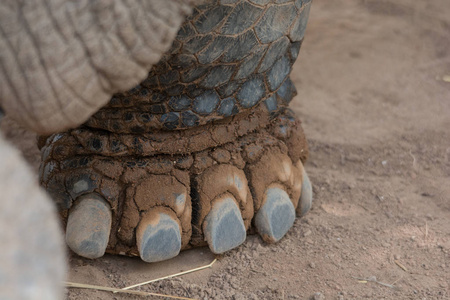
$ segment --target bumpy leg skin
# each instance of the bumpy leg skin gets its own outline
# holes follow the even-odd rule
[[[303,167],[308,154],[306,141],[299,121],[288,107],[296,92],[289,75],[302,43],[310,5],[308,0],[266,1],[211,1],[196,8],[194,13],[182,26],[172,48],[152,70],[146,80],[132,90],[114,96],[109,103],[79,128],[40,139],[43,162],[40,171],[41,182],[51,194],[60,208],[62,219],[66,224],[66,239],[71,249],[82,256],[93,258],[107,252],[141,257],[143,261],[154,262],[175,257],[181,250],[206,245],[215,253],[223,253],[243,243],[250,228],[254,228],[265,241],[271,243],[279,241],[293,225],[296,215],[303,215],[311,208],[312,196],[311,184]]]

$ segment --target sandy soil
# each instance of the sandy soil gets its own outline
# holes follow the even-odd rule
[[[143,290],[200,299],[449,299],[450,294],[450,83],[447,79],[450,73],[450,3],[446,0],[411,1],[405,0],[314,0],[305,42],[292,75],[299,92],[292,106],[300,117],[310,144],[311,155],[306,167],[313,183],[315,196],[313,208],[307,216],[297,220],[294,227],[280,243],[266,246],[257,236],[250,236],[242,246],[219,258],[212,268],[178,278],[157,282],[139,289]],[[126,286],[210,263],[215,257],[205,248],[183,252],[179,257],[162,263],[146,264],[135,258],[109,256],[93,261],[71,256],[69,281],[122,288]],[[143,297],[70,288],[67,299],[139,299]]]

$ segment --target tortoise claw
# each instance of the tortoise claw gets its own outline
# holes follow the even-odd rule
[[[109,239],[112,217],[111,211],[109,206],[104,199],[95,193],[91,193],[77,198],[76,203],[70,211],[66,229],[66,241],[71,250],[80,256],[92,259],[100,257],[104,255]]]
[[[236,247],[243,243],[246,238],[246,229],[241,214],[240,210],[232,196],[230,195],[217,200],[213,203],[212,208],[206,217],[204,223],[204,235],[211,251],[217,254],[223,253]]]
[[[166,260],[174,257],[178,255],[181,249],[181,231],[180,226],[176,219],[167,213],[161,212],[152,212],[142,219],[137,229],[136,233],[137,245],[140,256],[143,261],[150,262],[156,262]]]

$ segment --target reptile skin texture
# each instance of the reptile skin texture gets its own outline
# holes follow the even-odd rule
[[[206,245],[215,253],[222,253],[244,242],[246,234],[257,231],[266,242],[277,242],[293,224],[296,215],[302,215],[310,209],[312,199],[310,183],[303,166],[308,154],[306,141],[300,123],[288,106],[297,92],[289,76],[303,40],[311,2],[303,0],[223,0],[209,2],[197,7],[180,29],[171,49],[149,73],[148,78],[131,90],[113,96],[110,102],[80,127],[40,139],[42,157],[40,180],[58,204],[66,231],[66,239],[71,249],[80,255],[92,258],[102,256],[104,252],[138,256],[149,262],[163,260],[177,255],[180,250]]]

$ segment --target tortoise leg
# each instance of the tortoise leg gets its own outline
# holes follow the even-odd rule
[[[254,227],[264,241],[271,243],[279,241],[293,225],[296,215],[303,215],[311,208],[312,196],[311,184],[303,166],[308,154],[306,142],[300,123],[288,106],[296,92],[289,75],[302,43],[310,5],[310,0],[214,1],[196,7],[194,13],[182,26],[170,50],[152,70],[146,80],[131,90],[114,96],[108,105],[95,114],[81,127],[41,139],[42,163],[40,173],[41,182],[59,205],[62,218],[66,225],[66,238],[71,249],[83,257],[100,257],[105,252],[138,256],[149,263],[174,257],[183,249],[206,245],[215,253],[223,253],[244,243],[249,228]]]

